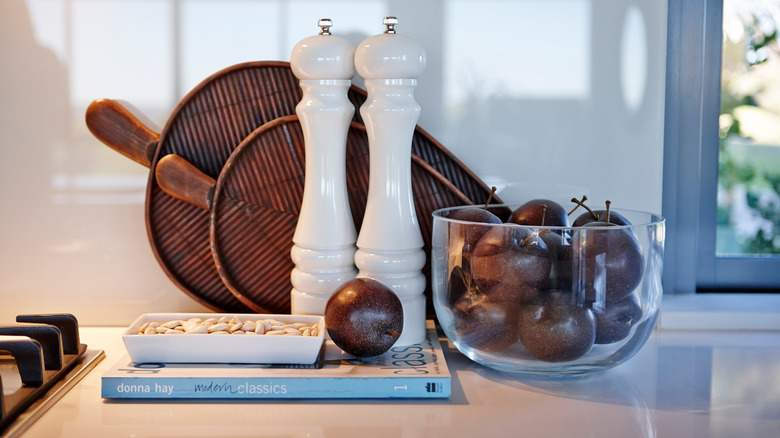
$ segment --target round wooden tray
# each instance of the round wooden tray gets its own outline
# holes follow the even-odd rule
[[[247,137],[230,156],[216,181],[205,176],[180,157],[170,155],[162,159],[156,170],[158,183],[168,194],[210,210],[211,242],[212,255],[224,283],[239,300],[256,312],[285,313],[290,312],[290,273],[294,266],[290,256],[304,189],[305,147],[302,131],[297,116],[286,116],[263,125]],[[424,240],[424,250],[430,255],[431,213],[438,208],[472,203],[471,199],[432,166],[413,153],[411,157],[413,192],[417,217]],[[365,126],[353,121],[347,137],[346,169],[350,205],[356,229],[360,229],[365,209],[368,190],[369,149]],[[429,276],[429,264],[424,271]]]
[[[254,288],[248,292],[236,286],[239,282],[231,279],[252,270],[250,262],[238,260],[228,262],[235,274],[219,276],[224,267],[215,261],[210,238],[210,212],[165,193],[156,182],[155,169],[160,159],[169,154],[179,155],[206,174],[216,180],[233,151],[265,123],[272,122],[280,127],[284,125],[289,137],[270,139],[276,129],[267,128],[268,133],[255,134],[266,144],[274,143],[285,150],[253,165],[257,177],[270,179],[287,198],[286,210],[294,213],[296,222],[302,194],[303,174],[303,141],[296,118],[277,119],[293,115],[302,95],[298,83],[286,62],[251,62],[228,67],[204,80],[177,105],[158,137],[136,120],[131,124],[135,132],[123,132],[117,117],[106,116],[98,106],[87,111],[87,124],[95,136],[108,145],[150,168],[147,190],[145,215],[148,237],[155,256],[166,275],[185,293],[208,308],[221,312],[244,312],[248,309],[260,312],[289,313],[289,274],[292,267],[288,252],[292,244],[290,233],[289,245],[274,254],[280,261],[275,264],[274,278],[278,278],[277,286],[265,291]],[[415,204],[428,255],[431,226],[430,213],[436,208],[484,202],[490,191],[464,164],[420,127],[415,130],[412,147]],[[368,180],[367,142],[361,124],[350,131],[348,184],[357,189],[350,191],[351,208],[358,230],[362,219]],[[365,91],[353,86],[347,95],[356,108],[353,122],[362,123],[358,108],[367,100]],[[128,153],[120,143],[128,138],[137,140],[142,150]],[[286,189],[282,187],[288,180],[291,171],[299,180]],[[288,169],[291,160],[297,162],[295,170]],[[289,230],[289,223],[282,227]]]
[[[286,62],[259,61],[233,65],[206,78],[184,97],[171,114],[160,134],[153,132],[118,103],[107,99],[98,99],[87,108],[86,123],[91,132],[104,143],[150,169],[145,208],[147,235],[154,254],[165,274],[185,293],[206,307],[220,312],[246,312],[251,310],[234,296],[220,279],[209,249],[208,213],[165,194],[156,184],[154,173],[158,160],[168,154],[179,154],[211,176],[216,177],[227,159],[240,142],[259,126],[278,117],[293,114],[302,95],[298,83]],[[356,88],[348,93],[352,102],[364,101],[364,93]]]

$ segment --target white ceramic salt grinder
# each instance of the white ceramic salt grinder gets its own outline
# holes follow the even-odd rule
[[[291,257],[295,267],[291,273],[291,314],[323,314],[328,299],[337,288],[357,275],[357,270],[354,264],[355,244],[357,234],[349,205],[346,183],[346,143],[349,127],[356,108],[346,97],[354,74],[354,46],[346,39],[330,34],[331,19],[321,19],[318,23],[321,28],[320,34],[303,39],[293,48],[290,62],[293,73],[300,81],[303,96],[296,108],[304,136],[305,148],[305,173],[303,198],[297,226],[293,238]]]
[[[355,68],[363,79],[367,92],[367,100],[359,110],[367,128],[370,155],[368,195],[364,217],[357,241],[358,250],[355,256],[355,263],[359,270],[358,276],[376,279],[391,288],[401,300],[404,313],[403,331],[396,345],[409,345],[422,342],[425,336],[426,303],[425,296],[426,279],[422,271],[426,258],[414,204],[411,180],[411,150],[413,134],[421,109],[414,98],[414,90],[426,64],[425,49],[410,37],[396,33],[395,26],[399,21],[394,17],[385,17],[386,31],[363,41],[355,51]]]

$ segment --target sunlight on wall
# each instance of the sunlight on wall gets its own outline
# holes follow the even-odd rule
[[[2,312],[19,312],[32,298],[47,301],[55,312],[74,306],[85,323],[121,323],[147,311],[195,311],[201,308],[176,288],[157,265],[146,235],[143,203],[149,170],[106,147],[91,135],[84,124],[85,107],[96,98],[120,99],[158,133],[181,98],[207,76],[239,62],[288,59],[294,43],[317,32],[318,18],[333,18],[333,33],[356,43],[383,30],[382,17],[395,14],[400,20],[397,30],[423,43],[429,62],[414,94],[422,109],[420,124],[488,184],[496,185],[507,202],[545,195],[565,199],[586,194],[597,204],[608,198],[616,205],[659,212],[661,203],[666,16],[666,3],[649,0],[365,0],[21,0],[1,0],[0,24],[6,64],[0,75],[4,87],[0,109],[2,185],[16,189],[0,192],[0,201],[10,211],[24,211],[24,215],[5,215],[0,226],[4,247],[0,255],[0,292],[16,298]],[[106,305],[116,309],[117,315],[105,316]]]
[[[635,7],[630,7],[626,13],[622,32],[621,45],[621,87],[626,106],[630,111],[636,111],[641,104],[644,97],[647,77],[647,35],[643,16],[641,11]]]
[[[511,2],[500,0],[475,1],[457,0],[449,3],[446,9],[445,26],[445,100],[463,106],[476,96],[483,97],[497,95],[507,98],[586,99],[590,92],[590,71],[591,13],[590,2],[586,0],[548,1],[543,0]]]

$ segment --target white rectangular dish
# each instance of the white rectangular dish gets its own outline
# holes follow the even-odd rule
[[[122,335],[125,346],[133,362],[138,363],[252,363],[275,364],[310,364],[316,362],[324,340],[324,317],[309,315],[253,314],[181,313],[151,313],[142,315],[127,328]],[[138,334],[140,329],[147,323],[164,323],[177,320],[186,321],[196,317],[204,321],[212,317],[218,320],[223,317],[228,319],[237,318],[241,321],[274,320],[287,324],[302,323],[312,326],[318,324],[318,332],[315,336],[229,334],[186,333],[180,334]]]

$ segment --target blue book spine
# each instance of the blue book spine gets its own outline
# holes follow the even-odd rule
[[[307,398],[339,399],[348,398],[449,398],[451,391],[451,380],[445,377],[422,377],[320,378],[244,378],[234,377],[226,378],[180,377],[174,378],[156,377],[152,378],[136,377],[102,377],[102,397],[112,399],[284,399]]]

